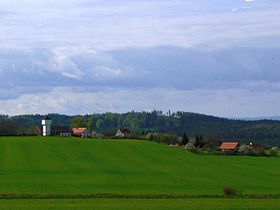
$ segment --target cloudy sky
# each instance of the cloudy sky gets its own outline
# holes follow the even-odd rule
[[[108,112],[119,112],[151,110],[179,110],[197,112],[227,117],[247,117],[280,115],[280,0],[120,0],[0,0],[0,113],[15,115],[29,113],[49,113],[78,114]]]

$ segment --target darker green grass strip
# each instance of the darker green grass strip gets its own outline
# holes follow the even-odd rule
[[[5,193],[1,193],[0,195],[0,199],[56,199],[94,199],[98,198],[117,199],[207,199],[215,199],[220,198],[235,199],[239,198],[254,199],[280,199],[280,194],[246,194],[235,196],[228,197],[223,195],[208,195],[206,194],[202,195],[180,194],[113,194],[107,193],[101,194],[103,193],[95,194],[25,194]]]

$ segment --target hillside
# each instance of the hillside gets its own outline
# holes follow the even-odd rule
[[[164,194],[221,195],[223,187],[230,186],[243,190],[247,194],[279,194],[280,184],[279,179],[280,171],[279,167],[280,159],[264,157],[241,157],[196,155],[185,151],[183,149],[170,147],[166,145],[146,141],[116,140],[85,140],[73,138],[67,138],[51,137],[47,138],[39,137],[0,137],[0,194],[10,193],[19,194],[64,194],[68,195],[100,193],[121,194],[147,194],[151,195]]]
[[[132,112],[121,114],[115,113],[95,114],[82,116],[81,126],[87,126],[89,123],[93,125],[94,130],[105,133],[113,133],[117,128],[126,127],[131,129],[135,133],[141,134],[144,133],[151,132],[174,133],[180,136],[182,136],[184,132],[189,136],[194,136],[198,134],[206,135],[209,134],[215,135],[222,140],[229,141],[239,141],[247,143],[250,141],[263,144],[269,146],[280,146],[280,121],[274,120],[260,120],[254,121],[229,119],[206,115],[188,112],[164,113],[160,111],[155,111],[151,112]],[[40,115],[22,115],[8,118],[21,126],[39,126],[42,118]],[[70,127],[73,116],[54,114],[49,115],[53,120],[54,125],[66,125]]]

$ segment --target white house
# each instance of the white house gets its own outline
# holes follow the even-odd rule
[[[124,137],[130,134],[130,130],[127,128],[123,128],[119,129],[115,135],[117,137]]]

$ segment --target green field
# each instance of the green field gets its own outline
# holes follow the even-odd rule
[[[226,186],[231,186],[243,191],[244,194],[280,194],[280,158],[227,156],[198,155],[187,152],[182,149],[170,147],[165,145],[146,141],[110,140],[100,140],[51,137],[47,138],[39,137],[0,137],[0,195],[3,199],[8,193],[20,198],[22,195],[35,196],[49,195],[68,198],[72,196],[105,194],[113,196],[118,195],[154,196],[161,195],[212,195],[222,195],[222,189]],[[0,205],[8,205],[14,201],[1,200]],[[279,200],[274,199],[271,205],[276,205],[280,209]],[[85,203],[90,205],[95,199],[85,199]],[[160,200],[145,199],[158,205]],[[44,200],[39,200],[33,202],[51,204]],[[180,201],[181,203],[194,201],[187,199]],[[25,200],[18,203],[30,202],[32,200]],[[165,201],[169,202],[179,199],[170,199]],[[121,201],[130,203],[131,199]],[[69,202],[78,199],[68,199]],[[201,204],[206,200],[200,199]],[[267,200],[261,200],[263,204]],[[161,209],[159,206],[154,209]]]
[[[255,199],[159,199],[157,200],[149,199],[85,199],[87,200],[82,199],[68,200],[70,199],[62,200],[58,199],[44,200],[34,200],[0,200],[0,208],[7,210],[9,209],[14,210],[22,209],[21,210],[39,209],[76,210],[92,209],[95,210],[165,210],[185,210],[183,209],[192,210],[280,210],[280,200],[270,199],[257,200]]]

